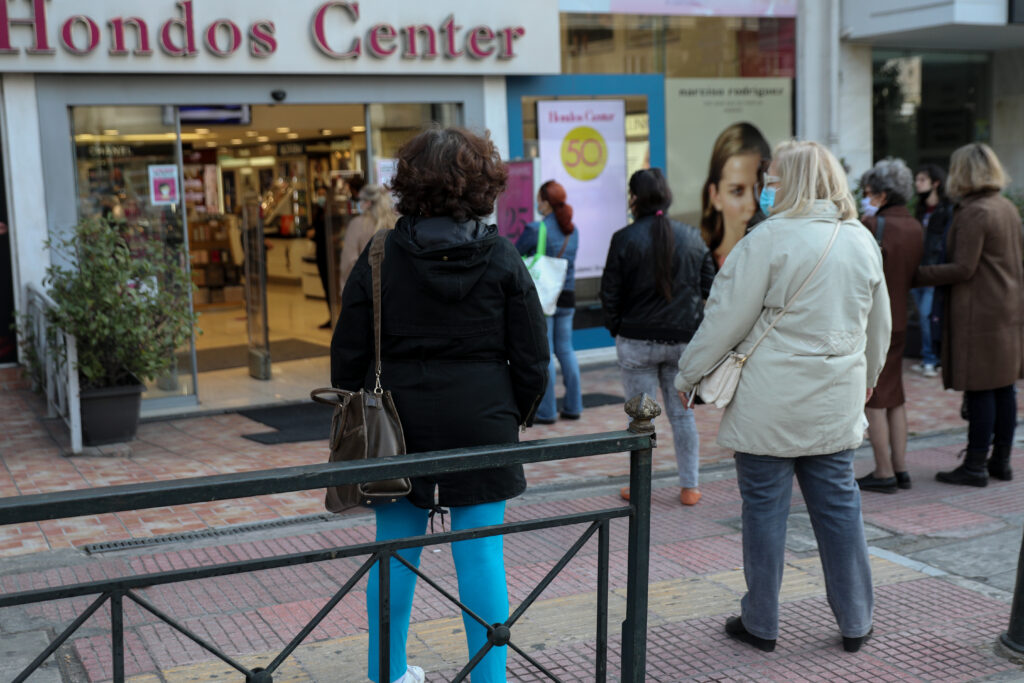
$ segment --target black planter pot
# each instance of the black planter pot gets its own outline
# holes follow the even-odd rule
[[[84,390],[80,392],[80,399],[83,441],[84,446],[97,446],[128,441],[134,438],[139,422],[141,395],[145,388],[141,382],[135,384]]]

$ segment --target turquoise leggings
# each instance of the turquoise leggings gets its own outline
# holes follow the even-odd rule
[[[452,552],[457,575],[460,600],[489,624],[504,622],[508,618],[509,606],[504,564],[502,535],[452,543]],[[417,577],[396,559],[391,558],[390,677],[392,681],[400,678],[407,669],[406,646],[413,598]],[[376,508],[376,539],[380,541],[425,534],[429,511],[414,506],[403,498],[400,502]],[[366,593],[369,624],[368,677],[376,683],[381,683],[378,663],[380,624],[378,610],[379,581],[377,565],[371,569]],[[505,501],[451,508],[451,527],[454,531],[499,524],[504,520]],[[506,647],[493,647],[472,672],[472,683],[506,683]],[[470,616],[463,614],[469,657],[475,655],[487,642],[487,630]],[[400,556],[418,568],[421,548],[411,548],[399,551]]]

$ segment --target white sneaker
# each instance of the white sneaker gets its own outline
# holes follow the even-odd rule
[[[425,673],[423,669],[417,666],[407,665],[407,671],[392,683],[424,683],[425,679]]]
[[[935,377],[939,374],[938,373],[935,366],[930,364],[925,364],[921,372],[922,376],[930,378]]]

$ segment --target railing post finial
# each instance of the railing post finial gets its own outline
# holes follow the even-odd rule
[[[639,434],[651,434],[656,431],[652,421],[662,413],[661,407],[652,397],[645,393],[641,393],[631,398],[625,403],[624,410],[631,419],[628,429],[631,432]]]

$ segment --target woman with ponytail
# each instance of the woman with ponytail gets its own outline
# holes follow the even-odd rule
[[[613,235],[601,283],[601,298],[606,326],[615,337],[617,353],[627,399],[642,392],[656,397],[658,385],[662,388],[663,406],[671,424],[681,487],[680,500],[684,505],[695,505],[701,497],[698,487],[699,439],[692,410],[686,410],[673,385],[679,359],[702,320],[703,304],[710,291],[715,272],[714,261],[697,228],[670,220],[667,216],[672,196],[665,178],[658,168],[635,172],[629,182],[630,205],[635,221]],[[628,500],[629,490],[625,487],[620,494]]]
[[[552,179],[540,186],[537,198],[538,212],[543,216],[542,221],[528,224],[515,244],[518,250],[524,257],[537,253],[541,222],[546,232],[545,255],[567,259],[568,265],[564,287],[558,299],[555,315],[547,317],[548,336],[551,355],[547,389],[538,408],[534,422],[542,424],[554,424],[558,415],[554,386],[556,356],[561,369],[565,388],[563,408],[560,414],[563,419],[575,420],[580,418],[583,409],[579,367],[572,343],[573,318],[575,311],[575,261],[579,243],[578,233],[572,221],[573,209],[568,203],[564,187]]]

